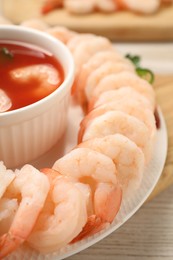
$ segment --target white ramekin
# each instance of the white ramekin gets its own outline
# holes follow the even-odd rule
[[[49,150],[53,146],[55,145],[62,135],[65,129],[67,122],[67,115],[69,104],[70,92],[74,77],[74,64],[73,59],[69,51],[64,44],[45,33],[39,32],[35,30],[19,27],[21,26],[9,25],[7,26],[0,26],[0,39],[21,41],[27,43],[40,47],[52,53],[59,61],[64,69],[65,77],[64,81],[59,88],[58,88],[50,95],[35,103],[19,109],[12,111],[0,113],[0,160],[4,161],[5,165],[11,168],[16,168],[37,158]]]

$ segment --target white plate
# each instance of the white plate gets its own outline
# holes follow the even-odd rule
[[[47,260],[49,259],[54,260],[58,260],[63,259],[83,250],[99,241],[113,232],[126,222],[141,206],[151,193],[157,182],[162,172],[164,166],[167,153],[167,134],[165,122],[162,114],[159,109],[159,113],[161,121],[161,128],[157,132],[155,145],[152,159],[150,163],[145,170],[141,185],[139,189],[129,199],[123,200],[120,210],[115,220],[108,228],[93,236],[87,239],[81,241],[77,243],[66,247],[59,251],[59,252],[47,255],[38,254],[37,252],[33,250],[28,248],[27,246],[23,246],[15,252],[5,259],[12,260],[16,259],[31,260]],[[75,146],[77,142],[77,135],[79,128],[79,124],[83,116],[81,109],[77,106],[71,105],[69,112],[69,122],[68,127],[66,133],[61,140],[53,149],[34,162],[31,163],[38,168],[51,167],[56,160]],[[129,53],[129,46],[126,47],[122,46],[122,52]]]
[[[6,258],[9,260],[18,259],[29,260],[31,259],[36,260],[45,260],[49,259],[54,260],[54,259],[58,260],[63,259],[83,250],[99,241],[117,229],[129,219],[141,206],[148,197],[152,191],[156,184],[162,172],[164,165],[166,157],[167,151],[167,134],[165,122],[162,114],[159,109],[159,113],[161,121],[161,128],[157,132],[155,145],[152,160],[146,168],[143,177],[142,182],[139,188],[130,198],[123,200],[120,210],[115,220],[108,228],[89,238],[64,248],[57,253],[46,255],[39,254],[35,251],[25,246],[22,247],[8,257]],[[69,113],[69,121],[68,128],[66,134],[62,139],[50,152],[46,154],[38,160],[32,163],[34,165],[38,168],[47,167],[52,165],[56,159],[60,157],[67,152],[76,145],[76,141],[79,123],[82,117],[82,112],[80,108],[75,106],[71,106]]]

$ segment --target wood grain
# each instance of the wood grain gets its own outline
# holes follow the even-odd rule
[[[173,75],[164,75],[160,76],[156,76],[156,81],[154,86],[156,94],[157,102],[160,106],[161,108],[166,122],[168,134],[168,152],[166,161],[164,169],[161,177],[157,185],[151,195],[149,199],[151,199],[157,195],[159,193],[168,187],[172,184],[173,184]]]
[[[2,10],[5,16],[13,22],[18,24],[27,19],[35,17],[40,18],[48,24],[52,26],[57,25],[65,26],[73,30],[80,32],[86,33],[88,32],[96,34],[105,36],[112,40],[117,41],[173,41],[173,7],[169,6],[160,8],[158,12],[152,15],[141,15],[132,13],[125,11],[111,14],[95,13],[87,15],[74,15],[70,14],[63,9],[54,11],[44,16],[40,16],[40,11],[42,4],[44,0],[2,0]]]

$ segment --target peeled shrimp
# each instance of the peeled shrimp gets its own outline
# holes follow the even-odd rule
[[[4,166],[3,162],[0,162],[0,200],[1,198],[8,187],[13,180],[14,180],[15,176],[14,172],[11,170],[6,169],[5,164]]]
[[[105,12],[113,12],[117,10],[117,6],[115,2],[112,0],[95,0],[95,8],[100,11]]]
[[[71,40],[75,35],[76,37],[77,33],[67,29],[66,27],[60,26],[56,26],[52,27],[46,30],[46,32],[56,38],[61,41],[65,44],[68,44],[66,43],[70,41],[68,40]]]
[[[44,64],[40,64],[36,65],[33,65],[16,69],[12,70],[10,73],[11,78],[20,84],[21,83],[26,83],[30,81],[31,80],[37,80],[39,87],[34,90],[35,91],[35,95],[41,96],[45,97],[44,96],[49,94],[57,88],[58,85],[59,87],[60,81],[60,76],[58,72],[54,67]]]
[[[99,115],[103,114],[108,111],[121,111],[126,113],[135,117],[144,123],[147,127],[149,131],[151,138],[154,138],[156,131],[156,124],[154,114],[147,106],[141,106],[140,100],[127,99],[127,97],[125,98],[119,99],[102,105],[93,110],[86,116],[85,121],[90,118],[94,119],[93,118],[95,114],[96,117],[99,113]]]
[[[93,12],[95,5],[95,0],[81,0],[83,1],[79,0],[64,0],[64,4],[65,10],[66,8],[69,12],[77,14],[84,14]]]
[[[35,223],[39,214],[43,207],[49,190],[49,182],[47,177],[42,173],[37,170],[33,167],[29,165],[25,165],[21,170],[16,172],[16,176],[15,178],[4,195],[5,198],[11,199],[16,198],[20,201],[19,206],[12,223],[7,233],[3,234],[0,238],[0,258],[2,258],[18,248],[27,238],[32,230]]]
[[[116,4],[117,2],[121,8],[123,8],[137,12],[148,14],[152,13],[158,10],[158,9],[160,5],[160,0],[147,0],[143,1],[133,0],[114,0]]]
[[[0,90],[0,113],[3,112],[4,112],[10,109],[12,105],[11,99],[9,98],[5,92],[1,89]]]
[[[84,63],[75,79],[73,90],[75,95],[76,95],[78,102],[83,106],[86,100],[85,101],[86,98],[84,92],[85,85],[88,78],[91,73],[98,68],[103,64],[106,62],[111,61],[117,62],[122,61],[127,61],[127,62],[129,61],[125,59],[114,49],[112,50],[108,50],[96,52],[88,61],[89,62]]]
[[[120,208],[122,194],[121,189],[117,181],[116,174],[116,168],[112,160],[108,157],[100,153],[87,148],[76,148],[58,160],[54,163],[53,168],[58,171],[63,175],[73,177],[77,181],[87,184],[91,187],[93,199],[93,210],[94,214],[102,220],[101,222],[112,222]]]
[[[45,14],[55,9],[56,8],[61,7],[63,3],[64,0],[46,0],[42,8],[41,12],[44,14]]]
[[[132,191],[138,188],[141,182],[142,177],[144,169],[144,156],[140,148],[138,148],[136,144],[126,137],[120,134],[116,134],[112,135],[108,135],[104,137],[91,139],[87,141],[80,143],[77,147],[86,147],[104,154],[113,160],[117,169],[117,178],[122,187],[124,192],[129,195]]]
[[[107,38],[99,36],[92,37],[87,41],[83,41],[76,45],[74,50],[72,53],[76,67],[76,72],[78,73],[84,63],[86,63],[92,55],[99,51],[108,50],[113,48],[111,43]]]
[[[88,112],[98,107],[111,102],[116,102],[120,100],[137,100],[139,103],[140,101],[140,107],[143,107],[151,110],[152,112],[153,110],[153,106],[152,108],[151,104],[147,98],[141,94],[131,87],[123,87],[119,89],[106,91],[100,94],[98,97],[94,97],[89,103],[88,108]]]
[[[92,97],[96,98],[97,97],[102,93],[109,90],[113,90],[118,89],[122,87],[130,87],[134,88],[134,90],[138,92],[147,98],[150,102],[153,108],[153,112],[155,108],[155,95],[154,91],[152,87],[146,80],[142,79],[133,73],[129,72],[125,71],[127,72],[122,72],[118,74],[114,75],[113,74],[111,75],[105,76],[93,90],[92,92],[88,93],[88,100],[91,100]]]
[[[89,101],[92,95],[92,94],[99,83],[99,82],[107,76],[112,74],[115,75],[121,72],[126,71],[134,73],[134,68],[132,64],[124,62],[118,61],[120,62],[114,62],[108,61],[92,72],[88,78],[84,89],[85,90],[85,94],[87,98],[88,102]]]
[[[118,133],[124,135],[134,142],[135,142],[138,147],[143,151],[146,161],[147,163],[151,157],[151,155],[153,144],[153,139],[151,139],[149,131],[145,124],[136,118],[123,112],[119,111],[109,111],[102,114],[102,112],[100,116],[98,112],[97,118],[95,114],[93,121],[92,118],[89,120],[85,117],[81,123],[81,124],[78,136],[78,143],[80,143],[87,140],[98,137],[103,137],[107,135]]]
[[[0,236],[1,236],[5,233],[7,233],[13,221],[15,215],[18,209],[18,203],[17,199],[13,199],[3,198],[0,201]]]
[[[27,240],[30,246],[44,253],[56,251],[60,248],[66,245],[82,231],[82,229],[86,223],[87,219],[86,201],[84,196],[80,189],[75,186],[75,183],[71,181],[54,170],[50,169],[43,169],[43,172],[48,176],[50,183],[51,187],[43,210],[39,216],[37,221],[31,234]]]
[[[48,25],[40,19],[36,18],[35,19],[33,18],[28,20],[27,20],[21,23],[21,26],[27,27],[29,28],[36,29],[40,31],[46,31],[44,30],[48,29]]]

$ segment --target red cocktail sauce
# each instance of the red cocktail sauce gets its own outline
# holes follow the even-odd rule
[[[31,104],[36,102],[47,96],[60,86],[64,79],[64,72],[62,67],[58,60],[50,53],[33,45],[26,44],[21,42],[13,41],[4,41],[0,41],[0,106],[3,106],[4,98],[2,93],[4,93],[8,98],[11,102],[11,106],[6,110],[13,110],[24,107]],[[20,81],[20,74],[17,79],[17,80],[11,76],[11,72],[17,69],[24,68],[35,65],[43,65],[47,66],[46,72],[49,67],[54,68],[58,74],[58,80],[53,84],[45,79],[43,71],[38,77],[36,75],[32,75],[28,77],[30,79]],[[2,110],[0,109],[0,112],[5,112]],[[43,75],[43,81],[41,75]]]

